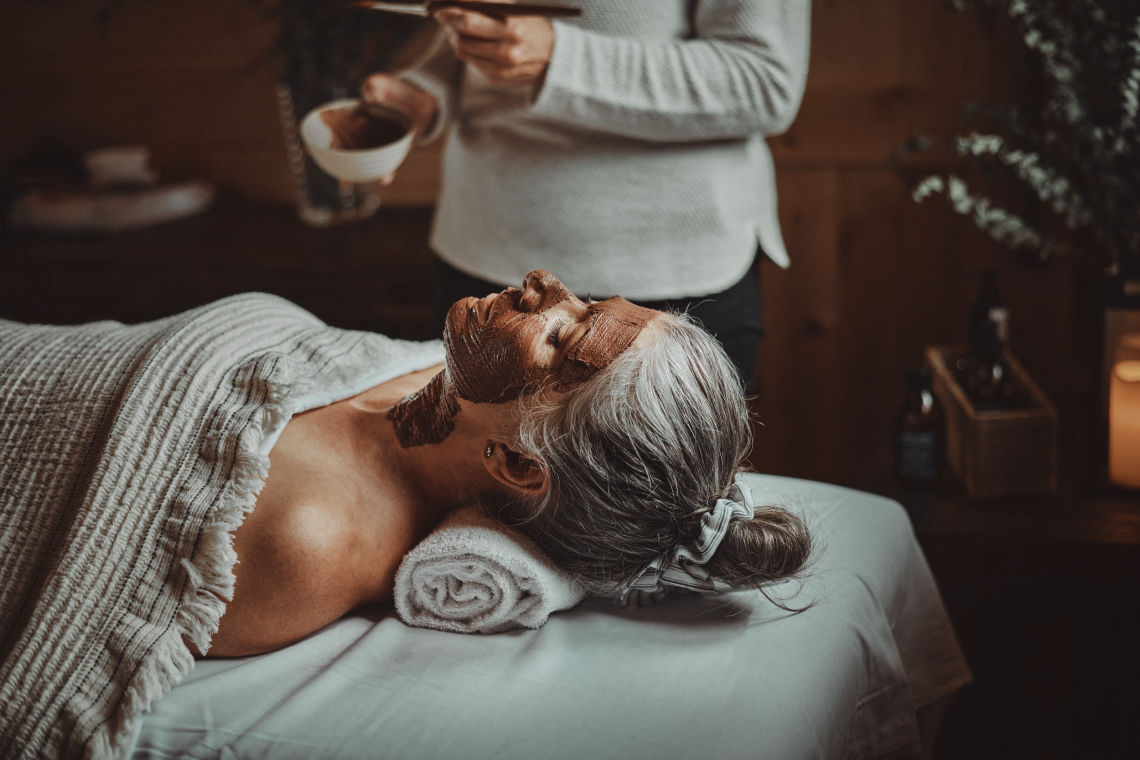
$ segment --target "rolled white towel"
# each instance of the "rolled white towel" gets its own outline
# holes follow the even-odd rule
[[[486,515],[476,507],[464,507],[455,511],[405,556],[396,575],[394,596],[397,613],[407,625],[464,633],[495,633],[518,628],[540,628],[552,612],[574,607],[586,594],[578,583],[558,568],[532,540]]]

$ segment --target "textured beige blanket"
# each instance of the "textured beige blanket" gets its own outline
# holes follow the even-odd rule
[[[134,326],[105,322],[73,327],[33,326],[0,322],[0,757],[115,757],[126,751],[137,716],[181,679],[195,663],[183,638],[206,650],[233,586],[232,532],[252,507],[267,472],[269,445],[290,415],[334,388],[344,397],[401,372],[428,366],[439,358],[438,344],[415,344],[330,328],[308,313],[276,297],[254,294],[230,298],[165,320]]]

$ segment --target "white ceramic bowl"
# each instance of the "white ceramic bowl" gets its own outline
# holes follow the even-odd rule
[[[333,133],[320,115],[326,110],[353,107],[360,104],[360,99],[343,99],[324,104],[310,111],[303,119],[299,128],[302,140],[316,164],[330,175],[342,180],[361,183],[375,181],[396,170],[404,160],[410,150],[413,138],[409,117],[400,111],[379,106],[371,106],[387,117],[400,121],[407,128],[404,136],[394,142],[374,148],[348,150],[331,148]]]

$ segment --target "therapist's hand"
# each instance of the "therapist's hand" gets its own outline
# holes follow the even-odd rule
[[[510,16],[501,21],[478,12],[447,6],[434,12],[434,18],[443,28],[456,57],[479,70],[487,79],[496,84],[537,84],[541,82],[549,65],[554,45],[554,28],[547,18],[536,16]]]
[[[415,142],[418,141],[431,124],[438,111],[438,104],[435,97],[416,86],[402,79],[386,74],[378,74],[370,75],[363,83],[361,89],[362,99],[366,102],[393,108],[408,115],[410,119]],[[382,185],[390,185],[396,176],[394,172],[379,180]]]

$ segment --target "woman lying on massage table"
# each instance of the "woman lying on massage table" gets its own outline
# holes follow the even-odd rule
[[[270,472],[254,508],[233,536],[238,558],[235,591],[207,653],[211,656],[237,656],[268,651],[299,640],[365,603],[391,599],[396,571],[403,556],[456,506],[477,499],[524,532],[588,590],[599,593],[652,594],[670,585],[705,590],[760,586],[797,573],[811,552],[809,536],[799,518],[779,507],[747,508],[733,481],[750,446],[751,432],[738,374],[715,340],[685,317],[644,309],[616,297],[587,305],[548,273],[539,269],[525,277],[522,288],[454,303],[445,330],[446,365],[394,378],[356,396],[292,417],[270,453]]]

